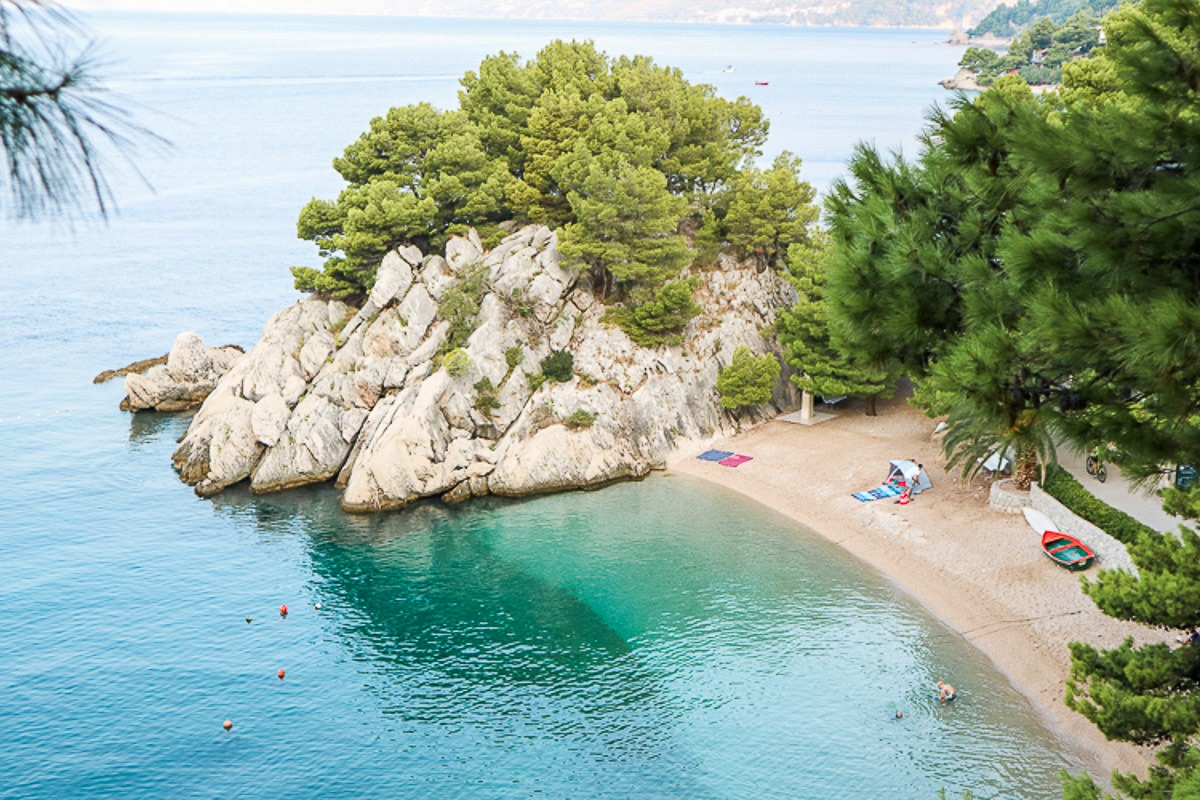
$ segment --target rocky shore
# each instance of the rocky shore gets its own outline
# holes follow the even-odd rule
[[[488,253],[474,234],[449,240],[444,255],[426,255],[411,246],[392,251],[383,260],[367,302],[357,309],[340,301],[309,297],[273,315],[258,344],[230,363],[202,404],[172,458],[181,478],[206,496],[247,479],[256,493],[330,480],[342,489],[342,506],[351,512],[399,508],[416,499],[438,495],[451,502],[486,494],[513,496],[596,486],[663,468],[671,451],[735,432],[742,423],[757,422],[798,401],[784,370],[771,405],[736,416],[720,407],[715,378],[740,345],[760,354],[778,346],[762,334],[774,324],[776,309],[794,301],[793,291],[780,276],[723,257],[715,268],[703,271],[696,301],[706,310],[688,325],[679,345],[640,348],[619,328],[603,322],[605,307],[596,301],[587,280],[560,265],[555,233],[542,226],[529,226],[511,235]],[[473,331],[452,364],[444,363],[444,345],[454,320],[442,303],[456,292],[468,273],[484,276]],[[570,352],[574,371],[564,382],[543,375],[544,358]],[[145,377],[127,377],[130,399],[144,394]],[[184,336],[193,352],[199,340]]]

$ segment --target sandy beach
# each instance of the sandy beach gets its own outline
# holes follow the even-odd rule
[[[701,450],[682,452],[668,464],[668,471],[696,476],[729,488],[789,516],[879,570],[991,659],[1091,773],[1104,780],[1114,769],[1142,774],[1153,758],[1150,750],[1108,740],[1088,721],[1063,704],[1069,665],[1068,641],[1080,641],[1111,648],[1130,635],[1139,641],[1164,640],[1168,633],[1105,617],[1080,590],[1078,575],[1054,566],[1041,551],[1038,538],[1021,515],[1007,514],[987,504],[989,481],[980,477],[967,484],[945,471],[939,443],[932,436],[935,424],[901,398],[879,403],[879,416],[867,417],[863,402],[843,404],[831,419],[809,426],[772,419],[733,438],[714,440],[709,446],[750,456],[754,459],[734,469],[694,458]],[[850,494],[879,484],[886,475],[889,459],[910,458],[923,464],[935,487],[902,506],[888,500],[861,503]]]

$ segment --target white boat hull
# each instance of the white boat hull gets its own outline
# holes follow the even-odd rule
[[[1027,521],[1036,532],[1040,534],[1050,531],[1059,531],[1058,526],[1045,514],[1035,509],[1028,507],[1021,509]]]

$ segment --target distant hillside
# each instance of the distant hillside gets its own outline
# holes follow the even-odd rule
[[[1057,24],[1061,25],[1078,12],[1085,11],[1096,17],[1101,17],[1119,5],[1122,0],[1038,0],[1032,3],[1027,0],[1019,0],[1015,4],[998,6],[969,31],[971,36],[980,36],[991,35],[1001,37],[1012,37],[1037,20],[1045,18]]]
[[[697,23],[722,23],[830,26],[891,26],[967,28],[984,18],[1000,0],[605,0],[423,0],[355,0],[354,4],[331,0],[176,0],[168,5],[159,0],[66,0],[66,5],[81,10],[201,11],[228,13],[340,14],[525,19],[563,19]]]
[[[602,5],[589,0],[499,0],[493,7],[497,15],[547,18],[560,17],[708,23],[772,24],[822,26],[869,26],[966,27],[979,20],[996,7],[998,0],[802,0],[667,0],[618,0]],[[435,5],[445,13],[452,7],[475,5],[471,0],[448,0]]]

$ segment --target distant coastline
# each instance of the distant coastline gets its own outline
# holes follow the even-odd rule
[[[181,0],[165,9],[159,0],[64,0],[64,5],[76,12],[143,12],[185,14],[344,16],[519,20],[550,22],[611,22],[692,25],[727,25],[820,28],[873,28],[915,30],[948,30],[968,25],[988,14],[995,0],[959,0],[938,13],[907,7],[858,7],[857,12],[827,11],[818,0],[804,0],[784,8],[769,0],[751,0],[736,9],[706,3],[659,3],[655,9],[595,3],[585,0],[566,4],[544,0],[530,0],[520,3],[507,0],[485,5],[472,0],[414,0],[402,3],[395,0],[361,0],[352,7],[327,0]]]

